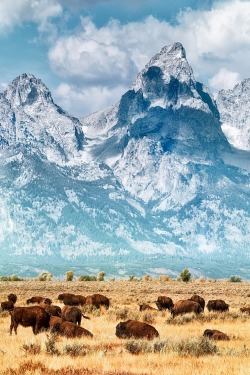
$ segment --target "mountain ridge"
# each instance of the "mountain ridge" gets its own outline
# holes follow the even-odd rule
[[[176,43],[162,49],[146,66],[135,80],[135,85],[130,88],[115,105],[79,120],[70,116],[53,102],[50,92],[40,80],[29,74],[20,75],[0,97],[0,188],[1,216],[0,242],[8,263],[18,262],[21,270],[27,263],[34,270],[46,265],[57,271],[68,264],[80,268],[91,269],[91,264],[97,266],[99,261],[118,274],[127,276],[133,268],[142,273],[161,268],[169,270],[169,263],[174,274],[189,261],[194,274],[217,277],[219,262],[226,259],[224,276],[237,263],[240,275],[247,277],[247,267],[250,263],[249,254],[250,243],[249,172],[245,166],[249,165],[250,153],[238,150],[229,143],[222,131],[217,106],[208,89],[202,84],[196,81],[182,45]]]

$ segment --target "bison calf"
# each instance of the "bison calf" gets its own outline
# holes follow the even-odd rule
[[[49,325],[50,316],[42,307],[36,306],[32,306],[30,307],[17,307],[13,309],[15,310],[10,311],[11,318],[10,333],[11,335],[12,333],[13,327],[16,335],[17,333],[17,328],[20,323],[23,327],[27,327],[31,326],[34,334],[38,334],[42,329],[48,329]]]
[[[75,324],[70,322],[65,321],[61,323],[58,322],[54,323],[51,331],[52,333],[61,335],[67,337],[67,338],[84,337],[84,336],[93,337],[92,333],[91,333],[87,330]]]
[[[218,330],[216,330],[206,329],[203,334],[203,336],[205,336],[213,340],[229,340],[229,336],[228,336],[224,333]]]
[[[145,338],[149,340],[159,336],[159,334],[157,330],[152,326],[146,323],[134,320],[129,320],[125,322],[120,322],[116,327],[116,336],[120,338]]]

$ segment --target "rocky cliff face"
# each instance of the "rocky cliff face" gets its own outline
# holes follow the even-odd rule
[[[244,150],[250,151],[250,79],[245,79],[244,81],[238,84],[231,90],[221,90],[218,94],[217,100],[216,100],[220,113],[222,124],[222,129],[230,143],[237,148]]]
[[[177,43],[165,47],[153,57],[136,79],[135,83],[116,105],[79,120],[71,117],[54,103],[48,90],[41,81],[28,73],[17,78],[0,97],[0,204],[0,237],[1,247],[4,251],[3,261],[9,264],[18,258],[19,265],[33,264],[33,268],[42,265],[55,273],[55,264],[60,269],[63,265],[88,263],[90,269],[95,264],[108,267],[104,271],[123,275],[164,272],[174,274],[184,267],[192,268],[194,275],[204,274],[216,277],[229,276],[236,265],[241,269],[241,275],[247,275],[249,264],[250,213],[249,208],[249,153],[233,149],[221,129],[220,117],[216,104],[205,86],[196,81],[182,45]],[[223,271],[215,265],[223,261]]]
[[[55,163],[64,164],[80,157],[80,152],[84,146],[84,137],[79,120],[71,117],[58,106],[54,104],[49,90],[40,80],[35,78],[32,74],[22,74],[11,83],[0,97],[0,119],[1,123],[0,132],[0,138],[2,147],[15,147],[19,145],[28,148],[33,148],[40,152],[50,161]]]

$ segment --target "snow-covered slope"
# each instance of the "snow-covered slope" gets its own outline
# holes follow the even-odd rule
[[[192,69],[188,63],[183,46],[179,42],[165,47],[153,57],[136,79],[135,83],[116,105],[78,120],[70,117],[55,105],[48,90],[41,81],[30,75],[23,75],[17,78],[0,97],[0,137],[2,147],[0,151],[0,240],[4,263],[19,262],[19,269],[28,265],[38,269],[45,268],[56,274],[62,274],[63,267],[78,267],[81,273],[97,269],[122,275],[151,273],[155,275],[163,272],[175,275],[185,267],[189,267],[196,276],[226,277],[236,273],[248,278],[250,240],[249,175],[250,153],[232,148],[221,129],[218,109],[207,88],[195,80]]]
[[[217,100],[216,100],[220,113],[222,123],[222,129],[231,144],[239,149],[246,150],[250,151],[250,79],[246,79],[238,84],[231,90],[221,90],[218,94]]]

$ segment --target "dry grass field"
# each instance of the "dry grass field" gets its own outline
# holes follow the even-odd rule
[[[4,301],[9,293],[16,293],[18,297],[16,306],[26,306],[25,300],[35,295],[39,295],[51,298],[54,304],[62,306],[57,300],[58,294],[66,291],[85,296],[94,293],[104,294],[111,299],[111,308],[107,311],[84,309],[91,319],[82,321],[82,326],[92,332],[95,337],[77,339],[55,338],[49,333],[44,332],[34,336],[30,327],[26,328],[19,326],[17,335],[9,336],[10,315],[4,311],[0,315],[0,374],[12,375],[35,374],[58,375],[99,375],[160,374],[173,375],[184,374],[201,375],[250,375],[250,316],[239,313],[239,308],[250,304],[250,282],[232,283],[224,281],[210,282],[196,282],[186,283],[174,281],[162,282],[155,280],[146,281],[84,282],[40,281],[28,280],[20,282],[0,282],[0,301]],[[159,311],[139,312],[138,303],[147,303],[154,307],[154,302],[159,295],[167,295],[175,301],[188,298],[195,292],[207,300],[212,299],[224,299],[230,306],[230,313],[209,313],[206,308],[204,313],[198,317],[185,315],[172,319],[170,313]],[[129,319],[138,319],[153,325],[160,332],[160,338],[152,341],[142,340],[120,340],[115,335],[115,328],[118,323]],[[215,342],[203,339],[202,335],[205,328],[218,329],[229,335],[230,340]]]

